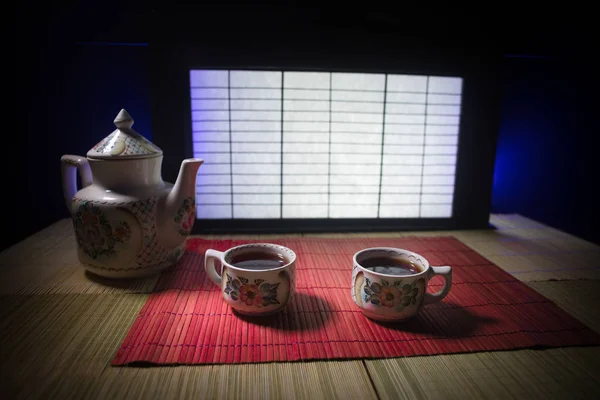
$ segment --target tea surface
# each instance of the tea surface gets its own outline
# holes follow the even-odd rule
[[[233,257],[229,263],[234,266],[239,268],[257,270],[263,270],[277,268],[287,264],[288,261],[282,255],[268,252],[250,252],[239,254]]]
[[[374,257],[372,258],[368,258],[360,262],[361,266],[371,271],[384,274],[401,276],[412,275],[422,272],[422,269],[417,264],[401,258],[389,257]]]

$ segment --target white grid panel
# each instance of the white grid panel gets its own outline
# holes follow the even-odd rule
[[[191,70],[190,79],[194,156],[205,159],[197,178],[198,218],[214,219],[269,218],[401,218],[452,217],[452,212],[463,78],[455,77],[354,73],[216,70]]]

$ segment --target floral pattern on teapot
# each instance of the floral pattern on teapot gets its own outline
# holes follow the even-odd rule
[[[109,256],[115,253],[115,245],[118,243],[124,243],[128,242],[131,236],[131,228],[127,222],[122,221],[113,229],[108,220],[100,208],[89,201],[83,201],[79,206],[73,217],[74,228],[78,244],[86,255],[93,259],[96,259],[101,256]]]
[[[178,233],[182,236],[187,236],[190,234],[195,221],[196,215],[196,210],[195,201],[194,197],[189,197],[184,199],[182,204],[174,218],[174,222],[179,225]]]

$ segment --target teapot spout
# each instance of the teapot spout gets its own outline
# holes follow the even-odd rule
[[[182,161],[181,167],[176,181],[172,189],[167,198],[167,208],[177,207],[186,200],[193,200],[193,204],[195,205],[196,191],[196,179],[198,170],[205,160],[198,158],[190,158]]]
[[[177,179],[170,191],[164,199],[164,202],[159,203],[158,214],[158,239],[164,248],[178,248],[185,243],[186,238],[191,233],[196,217],[196,178],[199,167],[204,163],[204,159],[193,158],[183,160]]]

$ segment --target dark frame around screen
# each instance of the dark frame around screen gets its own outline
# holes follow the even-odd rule
[[[487,228],[490,213],[494,163],[500,110],[500,58],[492,54],[473,53],[459,49],[442,49],[416,44],[400,46],[380,40],[376,45],[367,39],[357,43],[320,40],[318,44],[314,41],[292,41],[285,46],[250,36],[236,40],[206,40],[174,44],[167,42],[151,42],[149,67],[153,141],[164,150],[163,179],[174,183],[182,160],[193,156],[192,144],[189,75],[189,69],[230,69],[352,72],[459,76],[463,78],[463,92],[453,211],[452,218],[328,219],[262,219],[196,220],[192,233],[274,233],[297,232],[348,232],[424,230],[473,229]]]

